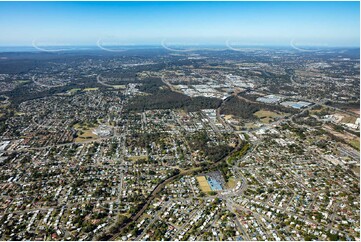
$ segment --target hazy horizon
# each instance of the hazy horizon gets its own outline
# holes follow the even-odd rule
[[[0,46],[96,46],[100,44],[106,46],[147,45],[159,45],[165,41],[167,45],[222,45],[228,41],[238,46],[288,46],[292,41],[296,46],[359,47],[360,39],[359,2],[0,2],[0,25],[3,35],[0,39]]]

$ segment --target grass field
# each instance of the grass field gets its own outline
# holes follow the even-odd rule
[[[32,82],[29,80],[17,80],[16,82],[20,83],[18,84],[24,84]]]
[[[200,176],[196,177],[196,178],[199,184],[200,188],[203,192],[208,192],[212,191],[211,188],[206,179],[205,176]]]
[[[80,124],[76,124],[72,127],[78,131],[78,136],[75,140],[75,142],[81,142],[92,139],[96,139],[98,136],[91,131],[93,131],[93,127],[90,127],[86,125],[81,126]]]
[[[71,89],[67,92],[70,94],[74,94],[82,89],[78,88],[74,88],[72,89]]]
[[[124,85],[112,85],[113,88],[118,89],[124,89],[127,87]]]
[[[232,176],[227,183],[227,188],[231,188],[230,189],[235,187],[236,186],[236,182],[234,178]]]
[[[271,122],[276,118],[283,117],[287,114],[282,113],[272,112],[273,111],[263,110],[263,109],[254,113],[255,116],[259,118],[262,123],[267,123]]]
[[[75,142],[80,142],[91,139],[95,139],[97,138],[97,134],[96,136],[91,130],[82,130],[82,134],[79,134],[77,138],[76,137]]]
[[[257,128],[260,126],[255,124],[257,123],[251,122],[246,122],[244,125],[245,128],[250,129]]]
[[[100,89],[96,87],[97,88],[86,88],[82,90],[84,91],[94,91]]]
[[[349,140],[349,142],[355,149],[360,150],[360,139],[352,139],[354,140]]]

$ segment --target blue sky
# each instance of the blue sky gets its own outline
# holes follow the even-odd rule
[[[33,41],[39,45],[95,45],[99,39],[104,45],[139,44],[157,44],[164,39],[168,44],[187,43],[193,44],[216,43],[223,43],[227,40],[234,44],[277,45],[288,45],[292,40],[299,45],[359,46],[360,10],[360,2],[0,2],[0,45],[31,45]]]

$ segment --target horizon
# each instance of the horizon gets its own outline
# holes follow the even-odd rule
[[[287,45],[250,45],[234,45],[230,46],[219,44],[211,44],[203,43],[205,44],[191,45],[180,45],[164,46],[161,44],[146,44],[124,45],[121,46],[117,45],[109,45],[100,47],[96,45],[42,45],[44,46],[20,45],[16,46],[12,45],[0,45],[0,53],[11,52],[50,52],[57,53],[61,52],[84,51],[113,51],[115,52],[120,51],[120,52],[138,49],[162,49],[167,50],[171,52],[173,51],[186,50],[187,52],[206,51],[212,49],[215,51],[225,51],[227,50],[232,51],[232,47],[236,48],[253,49],[286,49],[301,50],[297,48],[304,48],[304,50],[312,50],[317,49],[317,51],[327,50],[334,49],[360,49],[360,46],[327,46],[317,45],[313,46],[303,45],[299,45],[295,46],[291,44]]]
[[[0,2],[0,28],[4,34],[0,41],[0,46],[12,47],[27,46],[61,46],[96,46],[100,41],[102,46],[128,46],[161,45],[166,39],[167,45],[175,46],[180,43],[185,46],[196,45],[223,45],[228,41],[235,43],[234,46],[288,46],[294,41],[297,46],[360,47],[360,23],[360,2],[207,2]]]

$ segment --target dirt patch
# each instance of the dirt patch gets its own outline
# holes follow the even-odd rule
[[[356,121],[356,117],[349,116],[345,116],[342,120],[341,122],[344,123],[355,123]]]
[[[348,109],[348,111],[352,112],[358,115],[360,115],[360,109]]]

